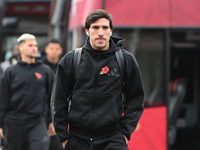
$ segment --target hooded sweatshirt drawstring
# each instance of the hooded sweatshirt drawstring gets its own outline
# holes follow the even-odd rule
[[[91,138],[90,141],[91,150],[93,150],[93,140]]]

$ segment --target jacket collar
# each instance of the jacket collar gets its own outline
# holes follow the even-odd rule
[[[92,48],[89,41],[89,37],[87,38],[84,46],[83,47],[90,52],[94,54],[100,53],[102,55],[108,55],[106,56],[113,54],[113,53],[121,48],[125,40],[120,38],[111,36],[110,39],[110,45],[109,49],[105,50],[96,50]]]
[[[38,65],[42,63],[41,58],[37,57],[35,59],[37,60],[33,63],[29,64],[28,63],[21,60],[21,56],[17,58],[19,59],[17,60],[18,64],[25,66],[30,65],[30,66],[34,66]]]

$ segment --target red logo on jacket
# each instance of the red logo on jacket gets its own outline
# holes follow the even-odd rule
[[[37,79],[38,79],[42,78],[42,75],[40,73],[36,72],[35,71],[35,75]]]

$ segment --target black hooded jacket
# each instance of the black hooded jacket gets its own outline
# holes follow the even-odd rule
[[[51,92],[54,78],[54,74],[48,66],[41,63],[41,61],[37,59],[35,63],[28,64],[19,60],[17,64],[10,67],[6,71],[3,75],[1,80],[0,91],[0,128],[2,128],[4,123],[5,117],[10,121],[20,124],[37,121],[46,119],[47,115],[49,109]]]
[[[138,65],[133,55],[125,50],[122,50],[125,61],[125,78],[124,91],[126,96],[124,109],[122,103],[122,98],[123,82],[120,76],[120,70],[114,52],[121,48],[124,41],[122,39],[111,37],[109,49],[104,51],[100,50],[95,50],[90,46],[89,39],[87,39],[86,43],[83,47],[81,61],[74,74],[73,71],[73,60],[74,50],[71,51],[64,56],[59,62],[52,93],[52,99],[53,119],[56,132],[59,139],[62,142],[70,138],[70,135],[74,135],[84,139],[93,140],[102,138],[116,133],[120,131],[129,139],[130,139],[131,134],[135,129],[143,111],[143,105],[144,93],[139,71]],[[67,99],[72,91],[72,99],[69,113],[67,112],[68,104]],[[67,129],[68,124],[70,127],[68,133]]]

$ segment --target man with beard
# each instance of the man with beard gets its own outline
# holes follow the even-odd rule
[[[51,116],[49,112],[49,108],[51,92],[53,81],[53,73],[51,69],[40,60],[36,57],[38,51],[38,47],[35,35],[29,34],[23,34],[17,39],[19,47],[21,53],[21,57],[18,59],[18,63],[8,68],[3,75],[1,80],[0,91],[0,135],[3,139],[5,147],[9,150],[48,150],[49,146],[49,137],[47,132],[46,121],[47,115]]]
[[[53,120],[56,133],[63,146],[67,150],[127,150],[128,141],[136,127],[139,120],[143,112],[144,97],[144,93],[138,64],[133,54],[121,48],[124,40],[120,38],[111,36],[113,31],[113,27],[112,18],[110,14],[104,10],[95,10],[90,12],[85,21],[85,31],[88,36],[84,46],[82,47],[82,51],[80,59],[75,59],[76,50],[73,50],[66,54],[59,62],[52,93],[52,108]],[[117,58],[116,53],[119,53],[124,63],[123,70]],[[74,63],[80,61],[74,69]]]

